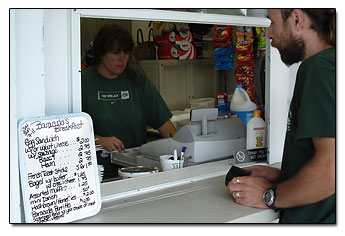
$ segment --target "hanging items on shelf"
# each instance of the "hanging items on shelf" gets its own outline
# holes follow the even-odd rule
[[[265,103],[265,65],[266,43],[266,28],[264,27],[255,27],[257,28],[253,28],[254,38],[254,51],[255,59],[254,68],[253,68],[255,80],[254,81],[254,102],[257,104],[261,111],[261,116],[264,117],[265,113],[264,105]]]
[[[214,52],[214,60],[212,61],[216,62],[215,70],[233,70],[233,57],[232,57],[234,50],[233,51],[232,34],[232,30],[231,26],[225,25],[215,25],[214,31],[213,44],[215,49]]]
[[[226,116],[228,113],[230,105],[226,90],[227,90],[227,80],[226,75],[224,72],[228,70],[233,70],[234,66],[233,65],[233,55],[234,51],[233,42],[232,27],[228,25],[215,25],[214,28],[213,42],[214,50],[214,55],[213,60],[216,64],[214,69],[220,71],[220,77],[224,77],[224,92],[220,91],[216,94],[217,100],[218,116]]]
[[[266,43],[266,28],[264,27],[257,27],[256,30],[256,32],[258,40],[258,49],[257,56],[265,55]]]
[[[176,23],[158,22],[154,22],[154,30],[158,29],[155,34],[154,41],[156,46],[158,46],[158,59],[165,59],[169,60],[174,59],[179,59],[183,60],[188,59],[196,59],[196,49],[193,43],[194,39],[192,34],[189,30],[189,25],[186,23]]]
[[[238,55],[237,59],[236,84],[241,84],[243,89],[247,92],[251,100],[254,101],[254,78],[253,67],[254,63],[253,44],[254,38],[251,27],[246,27],[245,29],[237,30],[236,35],[237,37],[235,53]]]

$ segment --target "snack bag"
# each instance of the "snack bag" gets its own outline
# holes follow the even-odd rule
[[[231,26],[225,25],[215,25],[214,29],[213,46],[215,47],[214,54],[214,62],[216,62],[217,63],[215,67],[216,70],[233,70],[233,59],[232,55],[234,51],[233,49],[232,38],[232,30]]]
[[[253,52],[253,43],[254,39],[250,38],[247,39],[249,40],[241,40],[237,41],[236,46],[235,52],[239,54],[241,53],[244,54],[249,54]]]
[[[231,43],[232,37],[232,31],[231,26],[219,25],[215,25],[214,30],[214,35],[213,40],[214,44],[213,45],[215,48],[220,47],[229,47]]]
[[[226,41],[215,43],[213,45],[215,48],[220,47],[229,47],[231,43],[231,42],[232,41],[228,40]]]
[[[237,75],[245,75],[254,76],[253,67],[253,65],[251,64],[241,64],[237,66]]]
[[[254,39],[254,36],[252,32],[251,33],[251,28],[250,31],[246,31],[244,34],[245,40]]]
[[[235,52],[238,54],[249,54],[253,52],[253,47],[254,37],[252,32],[246,32],[238,31],[236,32],[237,38],[236,47]]]
[[[214,55],[215,57],[227,55],[228,56],[230,56],[230,47],[217,47],[219,48],[215,48],[214,53]]]
[[[227,55],[223,55],[225,56],[215,57],[214,56],[213,62],[220,63],[222,63],[230,61],[231,58]]]
[[[258,48],[258,50],[265,50],[266,46],[266,28],[262,27],[261,29],[261,27],[257,27],[256,30],[259,41]]]
[[[254,63],[254,59],[252,54],[240,54],[238,55],[237,64],[238,66],[242,64],[249,63]]]
[[[252,76],[245,75],[241,75],[237,74],[236,77],[236,85],[239,84],[241,84],[243,89],[247,92],[252,101],[254,100],[254,85],[253,87],[254,81],[254,77]]]
[[[222,41],[222,42],[226,41],[230,39],[232,35],[231,34],[231,26],[225,25],[215,25],[215,27],[213,41],[217,42]]]
[[[218,70],[233,70],[233,62],[231,61],[226,61],[222,63],[217,63],[215,69]]]
[[[236,31],[237,41],[240,41],[245,39],[244,34],[244,32],[242,31]]]
[[[223,47],[215,48],[214,53],[214,59],[213,61],[217,63],[215,67],[216,70],[233,70],[234,66],[233,65],[233,46],[231,42],[229,47]]]

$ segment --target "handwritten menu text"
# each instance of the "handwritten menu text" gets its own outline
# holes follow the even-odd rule
[[[87,215],[99,210],[99,199],[100,201],[97,167],[92,129],[89,120],[83,116],[68,116],[55,119],[26,121],[21,128],[22,133],[20,147],[22,147],[20,160],[22,187],[23,185],[23,198],[25,210],[25,217],[28,222],[35,222],[39,223],[48,222],[67,222],[82,218],[82,214]]]

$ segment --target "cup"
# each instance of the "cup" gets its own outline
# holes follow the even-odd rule
[[[183,168],[183,164],[184,160],[173,160],[174,156],[172,155],[163,155],[161,156],[160,157],[160,161],[163,172],[166,171],[168,171],[176,169]]]

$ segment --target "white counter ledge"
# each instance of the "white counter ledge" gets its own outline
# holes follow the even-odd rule
[[[260,209],[242,206],[236,203],[225,187],[225,175],[233,163],[233,159],[231,159],[165,172],[161,172],[156,174],[101,184],[102,202],[102,207],[100,211],[97,215],[74,222],[77,223],[266,223],[274,221],[279,217],[278,213],[274,213],[271,209]]]

